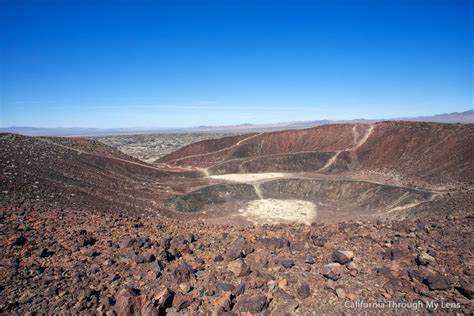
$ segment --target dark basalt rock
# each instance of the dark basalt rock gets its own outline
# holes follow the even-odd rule
[[[24,246],[26,244],[27,240],[24,236],[18,236],[20,237],[16,238],[12,245],[15,246]]]
[[[237,309],[241,311],[242,312],[246,312],[255,314],[260,313],[267,309],[269,302],[265,296],[261,295],[255,295],[257,296],[246,297],[242,297],[238,303],[237,304]]]
[[[190,265],[186,263],[182,263],[175,266],[171,269],[171,272],[177,283],[181,283],[186,282],[190,280],[191,276],[193,276],[195,271],[194,270]]]
[[[257,240],[261,243],[266,247],[269,248],[279,249],[290,246],[290,243],[288,239],[284,238],[261,238]]]
[[[300,299],[304,299],[310,296],[311,295],[311,291],[309,286],[307,283],[303,283],[298,286],[297,291],[298,296]]]
[[[427,284],[430,290],[444,290],[449,289],[453,286],[452,285],[451,281],[446,277],[438,273],[433,273],[435,274],[428,275],[424,281],[425,284]]]

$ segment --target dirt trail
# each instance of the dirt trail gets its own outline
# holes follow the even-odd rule
[[[416,206],[429,202],[431,200],[428,200],[419,202],[414,203],[410,203],[405,205],[398,206],[381,213],[376,214],[377,216],[390,214],[399,211],[404,210],[415,207]]]
[[[332,166],[335,161],[342,151],[337,151],[327,162],[324,166],[319,169],[318,172],[322,172],[326,170],[331,166]]]
[[[395,207],[392,208],[387,211],[377,214],[377,216],[390,214],[398,211],[405,210],[415,207],[419,205],[433,201],[434,199],[434,198],[439,194],[435,193],[430,197],[430,199],[418,202],[412,203],[407,204]]]
[[[210,175],[207,168],[198,168],[199,171],[203,172],[205,177],[209,177]]]
[[[374,128],[374,125],[372,124],[371,123],[368,129],[362,138],[359,142],[356,142],[355,146],[349,149],[346,150],[348,151],[353,151],[357,149],[363,145],[368,139],[373,132]],[[358,125],[354,125],[353,129],[354,135],[354,141],[355,141],[356,137],[356,134],[358,138],[358,133],[356,130],[356,126]]]
[[[363,137],[358,141],[356,140],[359,138],[359,134],[357,131],[357,126],[359,125],[354,125],[352,130],[354,135],[354,143],[355,145],[353,147],[347,148],[344,150],[337,151],[328,161],[323,167],[318,170],[318,172],[322,172],[327,170],[328,168],[332,166],[340,154],[345,151],[353,151],[362,146],[368,139],[372,133],[374,129],[374,125],[371,124],[368,129],[365,133]]]
[[[177,170],[182,171],[192,171],[201,170],[201,169],[193,167],[187,166],[172,166],[166,163],[156,163],[155,165],[159,166],[163,166],[167,168],[172,170],[173,171]]]
[[[253,185],[252,183],[253,189],[254,187],[255,192],[259,198],[261,200],[265,199],[264,198],[260,189],[260,188],[259,184],[255,183]]]
[[[358,126],[356,125],[354,125],[352,129],[353,133],[353,135],[354,139],[353,140],[355,145],[359,142],[357,142],[359,135],[359,134],[356,127]]]
[[[202,154],[192,155],[187,156],[172,160],[168,161],[168,163],[172,163],[176,164],[176,162],[184,160],[189,158],[193,158],[206,156],[222,152],[234,148],[238,146],[243,142],[254,138],[263,134],[265,132],[261,132],[263,133],[260,133],[250,136],[239,141],[233,145],[219,150]]]

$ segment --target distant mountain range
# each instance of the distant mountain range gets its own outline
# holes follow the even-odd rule
[[[203,126],[187,128],[112,128],[108,129],[92,128],[61,128],[15,127],[0,128],[0,132],[6,132],[32,136],[96,136],[119,135],[147,134],[160,133],[208,133],[221,132],[238,133],[262,131],[271,131],[295,128],[306,128],[329,124],[358,123],[365,123],[385,121],[411,121],[426,122],[451,123],[474,124],[474,110],[470,110],[463,112],[458,112],[439,114],[431,116],[409,117],[398,118],[369,120],[365,119],[341,120],[319,120],[307,121],[285,122],[269,124],[248,124],[221,126]]]
[[[145,134],[154,133],[165,133],[170,131],[170,129],[150,128],[111,128],[107,129],[95,128],[82,128],[78,127],[64,128],[61,127],[53,128],[25,127],[21,127],[13,126],[15,127],[0,128],[0,132],[5,132],[14,133],[31,136],[96,136],[119,135]]]
[[[423,116],[411,118],[402,118],[399,120],[412,121],[424,121],[428,122],[449,123],[457,123],[470,124],[474,123],[474,110],[469,110],[461,113],[455,112],[451,113],[439,114],[431,116]]]

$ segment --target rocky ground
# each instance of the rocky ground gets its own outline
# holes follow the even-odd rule
[[[429,220],[382,222],[349,222],[330,225],[286,225],[243,227],[205,224],[201,221],[180,222],[175,220],[67,210],[35,210],[5,209],[1,211],[0,314],[27,314],[33,312],[49,314],[70,313],[74,314],[125,315],[129,314],[238,315],[260,314],[267,315],[358,313],[372,312],[377,314],[414,313],[470,314],[474,311],[473,226],[474,217],[470,214],[461,214]],[[379,304],[371,309],[363,308],[373,303]]]
[[[219,138],[237,134],[235,133],[181,133],[179,134],[161,134],[139,135],[106,136],[92,138],[107,145],[115,148],[131,156],[139,159],[143,161],[151,163],[160,158],[182,147],[199,141]]]

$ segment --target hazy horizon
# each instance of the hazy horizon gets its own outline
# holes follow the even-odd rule
[[[473,86],[472,75],[473,1],[371,1],[265,2],[209,1],[199,4],[188,1],[164,2],[92,2],[4,1],[0,3],[2,35],[0,118],[0,127],[23,126],[46,128],[65,127],[94,128],[130,128],[145,127],[174,128],[250,124],[269,124],[294,121],[399,118],[468,111],[473,108]]]
[[[260,123],[244,122],[232,124],[220,125],[203,125],[181,126],[175,126],[163,127],[158,125],[154,126],[123,126],[109,127],[87,126],[21,126],[17,125],[7,126],[0,126],[0,129],[22,128],[53,129],[92,129],[105,130],[109,129],[111,130],[115,129],[132,130],[150,130],[154,129],[158,130],[161,129],[165,130],[182,129],[189,129],[203,127],[224,127],[239,126],[248,124],[257,126],[273,125],[289,123],[320,121],[331,121],[335,122],[346,121],[352,121],[363,120],[372,121],[389,120],[407,118],[417,118],[415,117],[402,116],[404,117],[388,117],[372,118],[356,117],[352,118],[331,120],[332,119],[321,118],[302,120],[270,122]],[[474,109],[469,109],[462,112],[438,113],[434,113],[425,117],[428,117],[445,114],[462,113],[474,110]],[[418,116],[422,118],[426,116]]]

